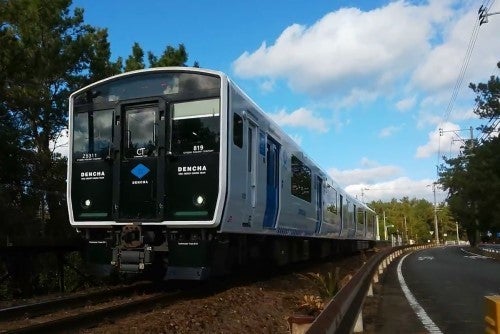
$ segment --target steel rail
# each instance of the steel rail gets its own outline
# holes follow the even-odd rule
[[[131,301],[101,309],[85,312],[70,316],[41,323],[34,324],[19,328],[2,332],[11,334],[16,333],[38,333],[45,332],[49,333],[69,331],[74,331],[80,328],[89,328],[97,325],[105,319],[111,319],[120,318],[127,314],[140,311],[143,312],[154,307],[159,304],[164,304],[175,301],[180,292],[175,292],[158,294],[144,299]]]
[[[22,317],[36,317],[69,307],[76,307],[85,305],[91,302],[98,302],[128,293],[133,293],[136,291],[144,291],[153,287],[152,283],[148,282],[140,282],[127,286],[119,287],[115,287],[108,289],[96,291],[90,293],[68,296],[64,296],[59,298],[23,305],[14,306],[2,309],[0,309],[0,318],[2,322]]]

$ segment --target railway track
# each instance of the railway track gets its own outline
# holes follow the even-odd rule
[[[130,314],[146,312],[160,306],[165,307],[184,299],[195,298],[201,298],[224,289],[229,286],[245,281],[234,277],[228,277],[220,281],[207,284],[200,282],[179,282],[172,284],[167,292],[164,287],[160,287],[148,282],[137,283],[133,285],[95,292],[78,296],[73,296],[13,307],[0,309],[0,334],[9,333],[47,333],[74,332],[95,327],[101,324],[125,317]]]
[[[73,331],[78,328],[89,328],[97,325],[104,320],[122,317],[128,313],[147,310],[159,304],[167,304],[174,301],[179,296],[179,291],[171,292],[159,291],[150,283],[140,283],[134,285],[95,292],[83,295],[66,297],[37,303],[6,308],[0,310],[0,333],[18,333],[61,332],[68,331],[69,327]]]
[[[45,301],[32,304],[0,309],[0,334],[9,333],[37,333],[44,332],[51,333],[76,331],[96,327],[103,323],[108,323],[134,313],[143,313],[156,307],[173,305],[180,300],[194,298],[202,298],[223,291],[232,286],[245,285],[255,281],[265,280],[291,269],[282,268],[274,273],[268,273],[252,274],[244,273],[240,275],[227,276],[216,281],[195,283],[189,282],[178,282],[174,286],[175,291],[165,291],[158,289],[151,283],[141,283],[129,286],[100,291],[78,296],[74,296]]]
[[[272,291],[280,291],[282,286],[288,286],[286,303],[301,299],[305,293],[295,292],[293,287],[305,285],[304,280],[300,280],[294,273],[305,273],[311,271],[313,267],[321,266],[321,263],[303,263],[272,270],[250,270],[207,282],[188,283],[184,282],[169,282],[170,291],[154,289],[153,285],[146,284],[140,289],[133,290],[129,287],[114,289],[110,292],[96,292],[96,301],[89,294],[81,297],[61,299],[57,301],[40,303],[41,305],[18,306],[9,310],[0,310],[0,333],[76,332],[101,327],[116,326],[117,332],[126,330],[128,323],[132,323],[140,329],[143,323],[148,325],[155,331],[150,315],[157,320],[168,314],[168,323],[161,323],[174,331],[178,328],[186,328],[195,331],[201,329],[190,323],[186,324],[185,319],[186,314],[203,314],[208,315],[198,322],[208,328],[213,328],[215,332],[228,330],[223,327],[216,327],[228,320],[219,319],[219,314],[230,314],[236,322],[245,321],[253,311],[256,302],[260,304],[261,298],[277,298],[270,310],[264,305],[265,318],[269,320],[269,314],[274,314],[277,319],[283,320],[292,312],[276,315],[275,308],[283,302],[282,297]],[[356,267],[361,260],[356,256],[347,267]],[[247,303],[247,299],[252,301],[247,306],[239,308],[238,304]],[[291,277],[301,282],[289,285]],[[196,302],[187,304],[183,302],[192,299]],[[261,323],[261,318],[253,324]],[[100,305],[95,305],[99,302],[104,302]],[[227,311],[223,311],[227,305]]]

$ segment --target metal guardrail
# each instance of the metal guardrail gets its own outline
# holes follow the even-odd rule
[[[378,282],[378,278],[392,261],[404,252],[417,249],[428,248],[430,245],[413,245],[411,246],[401,246],[382,250],[370,259],[332,299],[321,313],[310,326],[306,333],[312,334],[321,333],[349,333],[362,331],[362,310],[365,297],[372,291],[371,284]]]

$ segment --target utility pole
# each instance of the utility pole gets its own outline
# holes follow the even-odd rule
[[[469,148],[473,148],[474,142],[473,132],[473,128],[471,125],[469,129],[446,130],[441,129],[443,128],[439,128],[439,135],[440,137],[444,135],[444,133],[454,133],[458,140],[452,139],[452,141],[459,141],[463,143],[464,147],[470,144]],[[468,140],[462,137],[459,133],[463,131],[466,131],[469,130],[470,134],[470,143],[468,143]]]
[[[383,212],[383,217],[384,233],[384,240],[388,241],[387,231],[386,220],[385,209]]]
[[[407,225],[406,216],[404,216],[404,222],[405,236],[406,244],[408,244],[408,234]]]
[[[436,195],[436,184],[434,181],[433,185],[434,203],[434,223],[435,241],[436,245],[439,245],[439,238],[437,214]]]
[[[481,5],[480,9],[478,10],[479,20],[480,24],[479,22],[480,27],[483,24],[488,23],[488,17],[494,15],[500,14],[500,12],[498,12],[488,13],[488,8],[485,7],[487,6]]]
[[[379,216],[377,213],[376,218],[376,240],[379,241],[380,239],[379,223]]]

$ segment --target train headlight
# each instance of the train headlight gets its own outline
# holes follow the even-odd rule
[[[197,195],[195,196],[193,201],[195,206],[200,207],[204,206],[206,201],[205,197],[202,195]]]
[[[87,209],[91,207],[92,205],[92,201],[89,199],[84,199],[86,200],[82,200],[81,205],[83,209]]]

